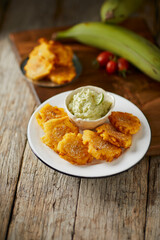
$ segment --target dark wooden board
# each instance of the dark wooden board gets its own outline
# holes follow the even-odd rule
[[[100,50],[94,48],[83,45],[72,41],[67,43],[67,45],[70,45],[78,57],[82,65],[83,69],[82,73],[78,79],[70,84],[62,87],[56,88],[47,88],[38,86],[31,83],[28,83],[38,103],[42,102],[51,97],[59,93],[70,90],[74,89],[81,86],[90,85],[101,87],[106,90],[117,94],[122,96],[129,100],[138,106],[143,112],[147,118],[151,127],[152,134],[152,138],[150,147],[147,153],[149,155],[156,155],[160,154],[160,129],[159,125],[160,113],[160,83],[157,82],[151,79],[144,74],[133,67],[131,67],[131,73],[125,78],[117,75],[107,75],[104,69],[97,69],[93,63],[96,57]],[[13,48],[18,60],[19,64],[28,54],[37,43],[38,38],[43,37],[51,39],[54,34],[58,31],[64,29],[63,27],[61,28],[44,29],[24,31],[10,34],[10,38]],[[141,19],[131,19],[126,22],[122,25],[134,31],[152,41],[153,41],[151,34],[145,22]]]

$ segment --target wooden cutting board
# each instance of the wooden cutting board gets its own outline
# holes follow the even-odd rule
[[[147,118],[151,127],[152,134],[152,138],[150,147],[147,153],[149,155],[156,155],[160,154],[160,83],[157,82],[151,79],[141,72],[132,66],[131,67],[131,71],[125,79],[117,74],[113,75],[107,75],[104,69],[100,69],[96,67],[93,63],[97,55],[100,51],[97,49],[80,44],[76,42],[71,41],[66,44],[70,45],[75,53],[78,57],[81,63],[83,69],[81,74],[79,78],[71,83],[65,86],[56,88],[51,88],[41,87],[28,82],[27,82],[33,93],[38,103],[40,103],[53,96],[59,93],[77,88],[78,87],[88,85],[92,85],[100,87],[108,91],[115,93],[124,97],[129,100],[135,104],[140,108]],[[19,64],[28,54],[37,43],[37,41],[40,37],[44,37],[50,40],[56,32],[66,28],[53,28],[49,29],[32,30],[14,33],[10,33],[10,39]],[[130,19],[123,23],[124,26],[134,31],[152,41],[153,41],[152,36],[145,22],[141,19]]]

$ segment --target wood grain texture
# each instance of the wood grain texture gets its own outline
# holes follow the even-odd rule
[[[6,233],[12,207],[13,202],[14,200],[17,182],[21,166],[21,162],[24,150],[26,143],[26,130],[29,118],[33,110],[35,103],[26,84],[22,82],[16,62],[7,39],[5,38],[0,40],[0,86],[0,94],[1,98],[0,105],[0,159],[0,201],[0,239],[4,239]]]
[[[146,211],[147,189],[148,161],[146,157],[142,161],[133,168],[126,172],[119,175],[113,177],[109,177],[104,179],[82,180],[79,193],[79,198],[77,212],[77,218],[76,218],[74,239],[88,239],[86,240],[95,239],[103,240],[108,239],[133,239],[140,240],[144,238],[145,219]]]
[[[149,182],[148,187],[148,195],[147,210],[146,223],[145,238],[146,240],[155,239],[157,240],[160,239],[160,157],[153,157],[150,162]]]
[[[8,230],[8,226],[12,212],[16,191],[17,184],[21,167],[22,158],[26,143],[26,133],[28,121],[35,105],[35,102],[26,84],[22,80],[17,63],[11,49],[8,39],[8,34],[10,30],[30,26],[33,21],[33,17],[36,21],[35,14],[35,8],[33,8],[33,12],[29,15],[32,11],[32,7],[29,12],[25,12],[25,10],[27,3],[23,5],[23,1],[12,1],[9,10],[6,14],[4,23],[1,30],[0,49],[0,81],[1,85],[0,90],[1,101],[0,102],[1,106],[0,111],[0,153],[1,157],[0,166],[1,171],[0,178],[0,217],[0,239],[5,239]]]
[[[27,146],[24,155],[23,163],[22,168],[20,179],[18,186],[16,199],[15,203],[15,207],[13,213],[12,220],[9,231],[8,239],[19,240],[23,235],[23,240],[32,239],[36,240],[41,239],[71,239],[75,216],[78,195],[79,183],[80,179],[66,176],[59,173],[49,168],[38,160],[33,154],[30,149],[28,145]]]
[[[29,0],[11,0],[6,13],[1,31],[0,40],[0,124],[0,220],[0,239],[63,239],[77,239],[114,239],[126,240],[129,239],[159,239],[159,206],[160,202],[159,193],[159,166],[160,156],[150,158],[150,164],[147,156],[138,164],[133,168],[126,172],[116,176],[102,179],[79,179],[63,175],[50,169],[38,160],[31,151],[27,143],[26,134],[26,130],[28,121],[35,107],[35,102],[25,82],[22,80],[17,63],[11,49],[8,39],[9,32],[35,28],[42,28],[74,24],[80,21],[93,20],[99,20],[99,8],[103,1],[92,0],[84,1],[80,4],[78,0],[57,1],[47,0],[42,2],[38,0],[33,1]]]

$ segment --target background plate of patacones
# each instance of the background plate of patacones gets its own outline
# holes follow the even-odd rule
[[[27,63],[27,62],[29,58],[27,57],[23,59],[20,65],[20,68],[22,73],[27,81],[31,82],[36,85],[43,87],[48,87],[50,88],[55,87],[53,88],[58,87],[60,87],[70,84],[74,81],[77,80],[80,75],[82,71],[82,67],[80,62],[77,56],[75,55],[77,54],[74,54],[72,59],[74,67],[75,67],[76,75],[72,80],[72,81],[61,84],[58,84],[46,78],[45,77],[40,80],[33,80],[27,77],[25,73],[26,73],[24,68]]]
[[[67,95],[71,92],[69,91],[54,96],[41,104],[32,115],[29,122],[28,127],[27,133],[29,144],[34,154],[45,164],[53,169],[65,174],[78,177],[94,178],[103,177],[114,175],[122,172],[132,167],[140,161],[143,157],[147,151],[149,147],[151,139],[151,132],[150,127],[146,118],[139,108],[135,105],[126,99],[118,95],[111,93],[115,98],[115,106],[113,111],[119,111],[131,113],[139,118],[141,124],[141,128],[137,134],[133,135],[131,147],[123,152],[121,156],[111,162],[100,161],[96,161],[88,165],[78,166],[80,165],[73,165],[67,161],[59,157],[60,156],[47,146],[41,141],[41,137],[45,134],[44,133],[40,126],[39,126],[35,117],[35,113],[39,111],[46,103],[48,103],[54,106],[63,107],[64,109],[64,101]]]

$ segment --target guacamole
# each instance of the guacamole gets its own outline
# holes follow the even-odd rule
[[[73,96],[70,101],[68,105],[68,108],[70,112],[74,115],[79,118],[90,120],[95,120],[100,118],[107,114],[111,106],[111,102],[104,100],[104,96],[103,93],[98,93],[92,90],[88,89],[82,89],[81,91],[74,95]]]

